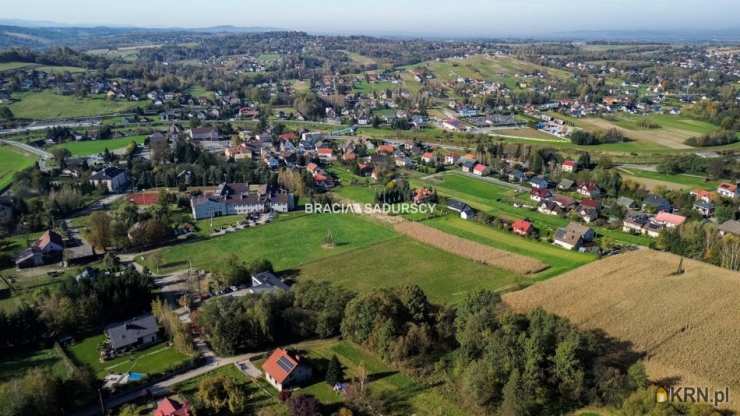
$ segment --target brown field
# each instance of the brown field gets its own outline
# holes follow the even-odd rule
[[[740,362],[738,355],[740,344],[740,273],[735,272],[692,260],[684,260],[685,274],[672,276],[681,258],[671,254],[643,249],[591,263],[561,276],[532,286],[524,290],[505,295],[504,300],[515,311],[522,312],[538,307],[567,318],[583,329],[601,329],[611,336],[631,343],[634,350],[645,354],[644,362],[652,379],[658,383],[673,380],[677,386],[705,386],[731,389],[729,408],[740,409]]]
[[[607,120],[599,118],[587,118],[579,120],[578,125],[587,130],[593,131],[598,130],[606,130],[614,128],[620,131],[629,138],[636,141],[648,142],[673,149],[690,149],[693,147],[684,144],[684,140],[697,135],[696,133],[680,129],[664,127],[665,128],[650,130],[633,130],[623,128]]]
[[[445,233],[434,228],[419,223],[409,222],[395,224],[394,229],[398,232],[429,245],[456,255],[489,265],[497,267],[520,274],[530,274],[545,270],[549,266],[535,259],[517,254],[497,249],[475,242]]]
[[[680,190],[692,189],[693,187],[688,185],[684,185],[676,183],[641,177],[630,175],[623,171],[618,172],[624,180],[628,180],[642,185],[651,192],[659,188],[662,188],[675,191]]]

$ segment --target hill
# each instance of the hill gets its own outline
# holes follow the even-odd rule
[[[677,386],[703,386],[718,388],[730,387],[731,408],[740,408],[740,361],[735,359],[740,342],[740,322],[737,318],[740,295],[740,274],[693,260],[683,260],[684,274],[672,275],[678,268],[680,257],[671,254],[646,250],[638,250],[589,264],[556,278],[532,286],[522,291],[509,293],[504,297],[505,303],[515,311],[522,312],[538,307],[567,318],[584,329],[599,329],[616,338],[631,343],[634,350],[644,353],[644,360],[651,379],[659,383],[675,381]]]

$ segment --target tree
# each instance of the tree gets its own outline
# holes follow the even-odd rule
[[[94,213],[89,217],[87,230],[85,233],[86,238],[92,247],[94,254],[96,247],[104,251],[110,246],[112,240],[111,223],[111,218],[107,213],[98,211]]]
[[[64,413],[60,411],[63,407],[62,383],[60,379],[41,369],[36,368],[29,371],[22,377],[0,386],[0,399],[4,404],[0,409],[0,416],[6,416],[26,415],[31,416],[56,415]]]
[[[333,355],[328,365],[325,379],[327,383],[331,386],[336,385],[344,381],[344,372],[341,364],[336,355]]]
[[[309,395],[297,395],[288,400],[288,407],[291,416],[316,416],[320,415],[319,408],[320,408],[320,404],[317,399]]]
[[[232,379],[223,375],[207,377],[200,382],[195,396],[197,403],[197,407],[206,410],[210,414],[217,414],[227,411],[232,414],[240,414],[245,411],[247,405],[248,397],[243,388]]]
[[[70,151],[66,148],[62,147],[58,147],[51,150],[51,152],[58,166],[62,168],[66,168],[66,159],[72,155]]]
[[[14,115],[10,108],[6,107],[0,107],[0,120],[10,120],[14,119]]]

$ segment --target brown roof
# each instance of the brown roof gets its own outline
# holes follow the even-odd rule
[[[558,231],[556,239],[561,241],[570,245],[576,245],[581,239],[590,229],[590,228],[580,224],[574,222],[570,222],[567,227]]]

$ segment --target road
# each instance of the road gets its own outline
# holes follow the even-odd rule
[[[12,140],[0,139],[0,143],[16,147],[24,151],[38,156],[43,159],[49,159],[54,156],[50,153],[36,147],[31,146],[27,144],[18,142]]]

